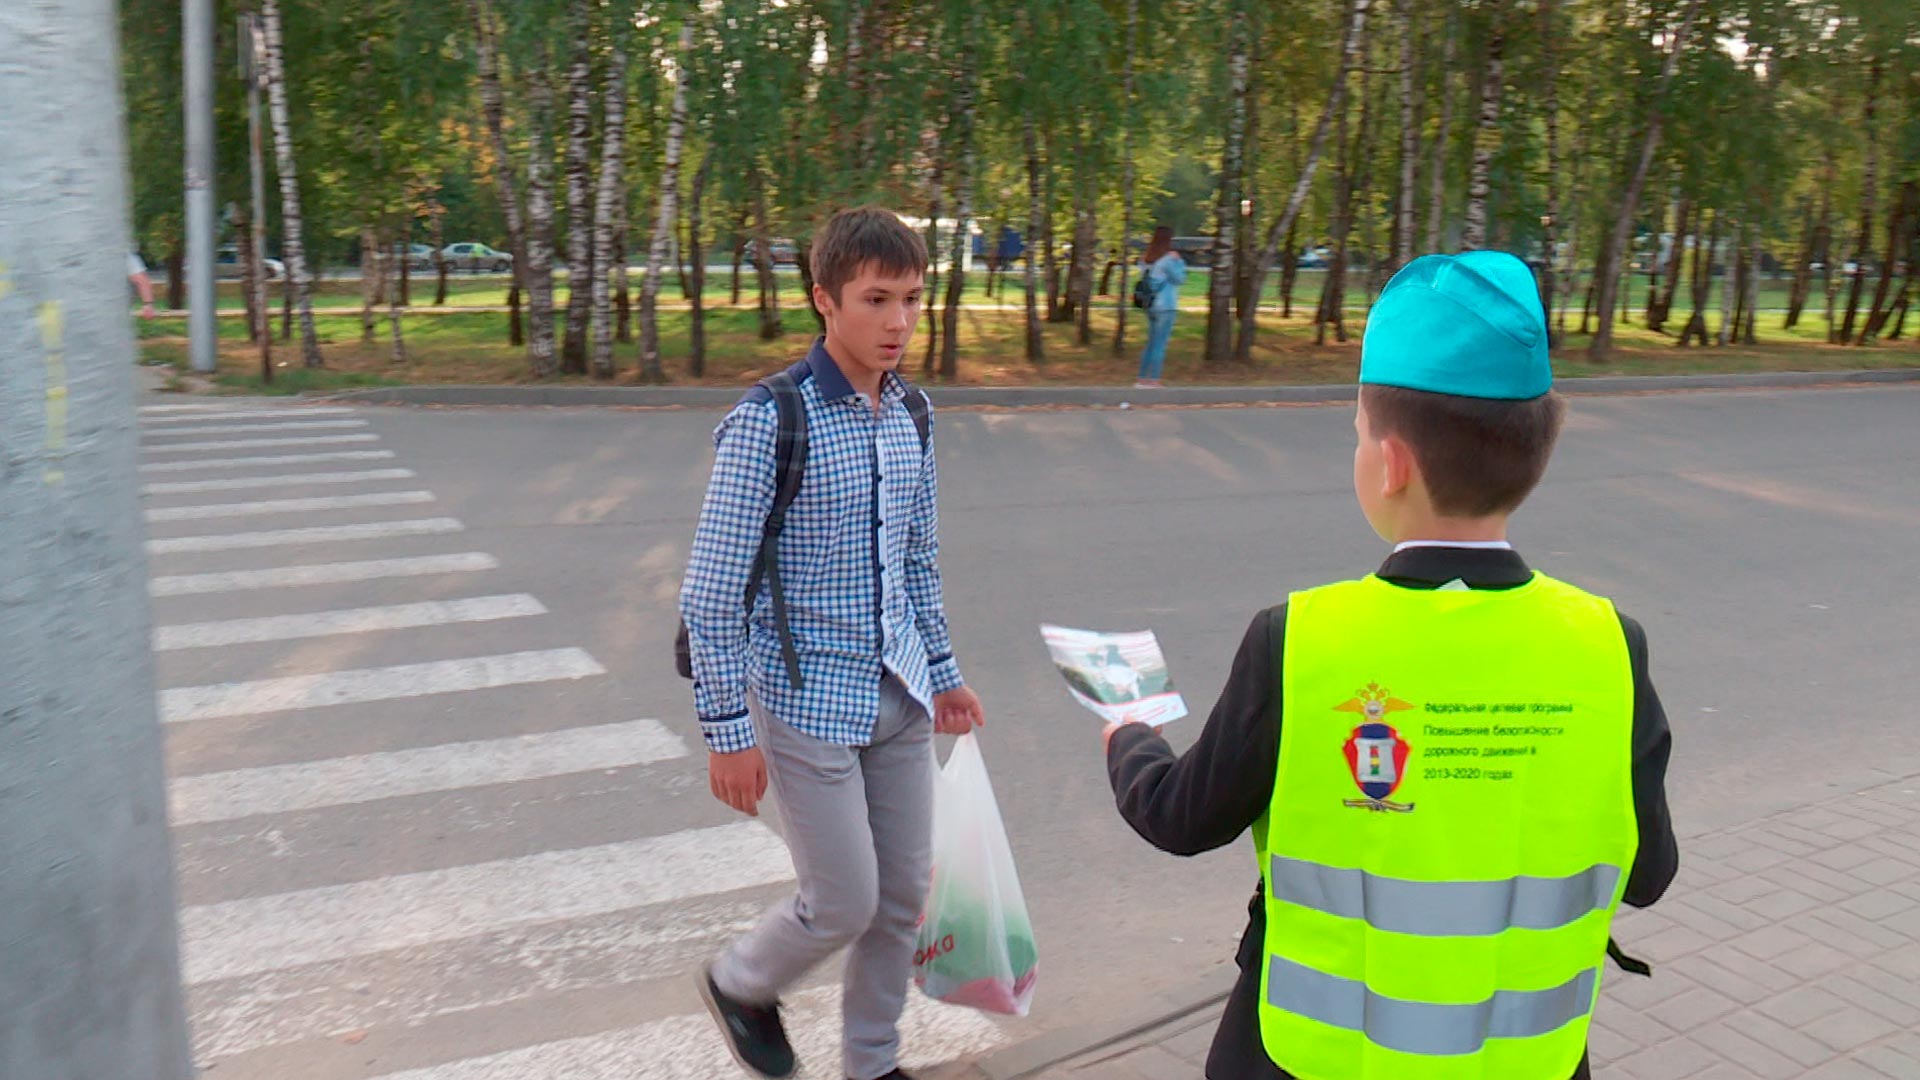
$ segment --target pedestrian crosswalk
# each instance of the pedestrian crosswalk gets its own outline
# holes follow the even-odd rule
[[[169,804],[180,876],[182,956],[199,1066],[241,1080],[703,1080],[740,1076],[692,991],[690,974],[790,886],[794,870],[783,843],[768,825],[731,814],[709,797],[694,727],[624,714],[593,688],[619,676],[532,592],[514,591],[515,575],[394,451],[379,446],[386,422],[370,409],[232,401],[143,406],[141,447],[161,713],[169,738]],[[981,1051],[1003,1038],[990,1019],[914,998],[902,1025],[910,1066]],[[789,1022],[810,1078],[838,1076],[838,992],[825,975],[789,1000]]]

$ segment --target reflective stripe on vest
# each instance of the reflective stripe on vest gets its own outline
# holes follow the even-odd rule
[[[1624,635],[1611,603],[1541,575],[1511,590],[1413,590],[1372,577],[1296,594],[1290,599],[1280,667],[1281,742],[1272,801],[1253,832],[1264,881],[1267,933],[1259,1012],[1263,1044],[1274,1063],[1301,1080],[1566,1080],[1584,1051],[1610,924],[1637,847],[1631,780],[1633,678]]]
[[[1510,928],[1548,930],[1562,927],[1610,904],[1621,874],[1619,867],[1598,864],[1576,875],[1558,878],[1519,877],[1496,881],[1421,882],[1370,874],[1363,870],[1336,868],[1273,855],[1269,861],[1269,880],[1273,898],[1331,915],[1362,920],[1375,929],[1431,937],[1491,935]]]
[[[1479,1051],[1488,1038],[1523,1038],[1548,1034],[1585,1015],[1593,998],[1598,971],[1588,968],[1560,987],[1536,991],[1499,991],[1485,1001],[1467,1004],[1440,1004],[1400,1000],[1375,994],[1361,981],[1341,978],[1270,956],[1271,972],[1267,1000],[1270,1005],[1329,1025],[1365,1035],[1373,1043],[1400,1052],[1419,1055],[1463,1055]]]

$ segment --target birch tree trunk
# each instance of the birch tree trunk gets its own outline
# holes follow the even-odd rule
[[[594,0],[573,0],[572,52],[568,72],[568,138],[565,156],[568,225],[567,248],[569,297],[562,351],[562,371],[581,375],[587,372],[588,332],[593,300],[593,284],[596,278],[591,145],[592,124],[591,49],[592,13],[596,5]]]
[[[1830,212],[1833,160],[1829,154],[1826,169],[1826,177],[1821,186],[1820,208],[1816,219],[1810,201],[1805,211],[1802,234],[1803,239],[1790,292],[1784,327],[1790,329],[1797,325],[1806,303],[1811,294],[1812,278],[1812,264],[1830,241],[1826,235]]]
[[[1130,274],[1133,261],[1129,245],[1133,237],[1136,188],[1135,166],[1133,159],[1133,131],[1135,124],[1135,61],[1139,0],[1127,0],[1123,81],[1121,148],[1123,171],[1123,227],[1119,248],[1120,283],[1115,295],[1115,326],[1111,352],[1116,359],[1124,353],[1128,317],[1131,306]]]
[[[1353,0],[1343,41],[1340,65],[1309,144],[1306,158],[1284,210],[1270,225],[1253,271],[1252,296],[1261,295],[1265,270],[1275,259],[1282,241],[1286,241],[1289,254],[1293,249],[1293,229],[1307,198],[1336,115],[1344,106],[1349,75],[1358,62],[1366,39],[1367,20],[1373,0]],[[1257,332],[1257,305],[1250,305],[1243,314],[1238,340],[1234,345],[1236,361],[1251,364],[1251,347]],[[1283,295],[1291,302],[1293,261],[1290,254],[1283,275]]]
[[[1038,292],[1039,292],[1037,249],[1040,245],[1043,222],[1043,202],[1037,134],[1032,114],[1028,111],[1023,123],[1023,132],[1028,188],[1028,226],[1025,238],[1024,264],[1025,302],[1025,354],[1028,361],[1035,366],[1043,365],[1045,360]]]
[[[1451,9],[1443,22],[1443,56],[1439,82],[1440,108],[1431,157],[1429,181],[1430,186],[1425,249],[1429,252],[1440,252],[1443,232],[1446,186],[1446,150],[1450,140],[1454,105],[1452,74],[1457,60],[1459,31],[1456,14]]]
[[[363,226],[361,230],[361,285],[362,303],[360,317],[362,332],[362,344],[370,346],[374,343],[377,331],[375,308],[385,290],[383,283],[383,261],[380,257],[380,245],[373,226]]]
[[[496,16],[489,0],[469,0],[469,9],[476,33],[476,55],[483,116],[493,151],[496,188],[508,230],[510,248],[514,258],[514,270],[508,296],[510,341],[517,346],[524,342],[520,303],[521,284],[526,277],[529,255],[525,223],[519,196],[516,169],[504,133],[504,95],[499,66]],[[534,364],[535,375],[543,377],[552,371],[541,372],[537,360]]]
[[[449,283],[449,267],[444,251],[445,244],[444,233],[444,208],[437,199],[433,203],[431,209],[432,246],[437,280],[434,306],[444,306],[447,300]]]
[[[714,162],[714,151],[709,147],[693,180],[689,201],[688,243],[687,247],[690,315],[689,334],[689,373],[696,378],[704,376],[706,343],[704,292],[705,284],[705,256],[702,238],[704,194],[709,182]]]
[[[1540,0],[1540,18],[1544,55],[1546,148],[1547,152],[1546,200],[1543,228],[1543,250],[1540,288],[1550,347],[1553,343],[1553,315],[1557,296],[1556,273],[1560,203],[1559,104],[1558,96],[1557,0]]]
[[[942,338],[939,371],[944,380],[953,381],[958,375],[958,335],[960,311],[966,278],[965,265],[970,243],[975,178],[978,170],[976,132],[979,101],[979,51],[972,46],[980,40],[980,5],[969,5],[966,25],[966,39],[957,51],[962,66],[958,76],[953,109],[954,129],[947,138],[953,147],[954,174],[953,185],[955,201],[952,260],[942,314]],[[988,241],[997,245],[997,235]]]
[[[283,253],[290,295],[298,313],[303,363],[306,368],[318,368],[325,365],[319,348],[311,301],[311,282],[305,254],[302,214],[295,158],[290,132],[288,102],[282,45],[282,30],[279,0],[263,0],[262,14],[266,40],[270,114],[282,203]],[[181,275],[175,274],[173,280],[180,281]]]
[[[1747,224],[1744,218],[1737,220],[1729,234],[1730,255],[1736,256],[1724,261],[1721,279],[1721,321],[1716,343],[1722,348],[1730,344],[1737,315],[1735,311],[1736,283],[1739,272],[1737,253],[1744,248],[1744,237]]]
[[[1505,13],[1503,8],[1496,10],[1490,35],[1485,72],[1481,87],[1462,243],[1464,250],[1484,249],[1487,242],[1487,199],[1490,192],[1490,169],[1497,142],[1504,85]]]
[[[1204,362],[1209,369],[1222,369],[1234,359],[1233,299],[1235,288],[1235,240],[1238,232],[1243,193],[1250,51],[1248,16],[1242,0],[1234,0],[1228,16],[1227,41],[1228,98],[1218,191],[1216,200],[1213,263],[1209,275],[1208,304]]]
[[[664,382],[665,374],[660,355],[657,302],[675,221],[679,218],[678,187],[688,108],[687,97],[694,36],[693,17],[684,15],[680,29],[675,69],[675,84],[666,136],[664,165],[659,184],[657,214],[648,254],[647,271],[641,287],[640,308],[641,347],[640,352],[641,380],[651,383]]]
[[[407,365],[409,359],[404,340],[402,324],[403,288],[394,287],[387,290],[388,302],[388,316],[391,344],[390,361],[396,365]],[[401,245],[399,254],[393,256],[403,269],[410,252],[406,246]]]
[[[1612,312],[1619,289],[1621,264],[1625,259],[1634,216],[1658,146],[1662,129],[1664,104],[1682,55],[1691,38],[1694,23],[1703,0],[1688,0],[1677,30],[1670,43],[1659,80],[1649,106],[1648,119],[1637,162],[1601,254],[1596,308],[1603,314],[1589,347],[1589,360],[1603,362],[1611,350],[1613,331]]]
[[[780,336],[783,328],[779,305],[778,286],[773,269],[770,235],[770,221],[765,189],[764,176],[756,170],[751,181],[753,206],[755,218],[754,253],[760,292],[759,307],[760,322],[759,335],[762,340],[772,340]]]
[[[1875,127],[1877,99],[1882,71],[1881,61],[1876,57],[1870,62],[1868,86],[1863,105],[1863,114],[1865,147],[1860,200],[1860,226],[1855,248],[1855,271],[1852,275],[1846,312],[1840,336],[1841,344],[1864,344],[1866,335],[1854,336],[1854,329],[1864,284],[1867,261],[1872,250],[1874,217],[1877,207],[1878,165],[1878,134]]]
[[[1395,246],[1388,272],[1395,271],[1413,259],[1415,189],[1420,136],[1416,104],[1416,88],[1419,84],[1419,52],[1415,46],[1418,27],[1414,0],[1399,0],[1399,20],[1401,35],[1399,102],[1401,133],[1399,187],[1394,232]],[[1551,149],[1551,107],[1549,103],[1549,145]]]
[[[593,202],[594,223],[590,323],[592,375],[602,379],[613,378],[617,372],[612,323],[612,284],[616,234],[621,207],[625,202],[624,179],[626,132],[627,53],[617,41],[612,50],[603,95],[604,118],[598,191]]]
[[[555,234],[552,137],[553,127],[553,93],[544,55],[536,70],[528,74],[528,93],[531,117],[529,135],[527,264],[525,278],[528,295],[528,352],[535,377],[550,377],[558,370],[552,262],[553,242]]]
[[[1902,184],[1902,195],[1900,201],[1895,203],[1887,224],[1887,243],[1885,256],[1881,263],[1876,290],[1861,337],[1862,343],[1871,341],[1879,335],[1891,313],[1888,303],[1893,278],[1899,264],[1909,217],[1915,210],[1912,204],[1915,194],[1913,181]]]

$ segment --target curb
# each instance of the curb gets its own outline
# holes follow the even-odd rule
[[[1314,404],[1354,401],[1355,385],[1333,385],[1182,387],[1142,390],[1125,387],[927,387],[936,404],[945,407],[1020,408],[1056,406],[1111,407],[1138,405],[1191,406]],[[410,405],[524,407],[727,408],[737,401],[744,388],[730,387],[557,386],[447,386],[392,387],[350,391],[323,396],[328,401]],[[1920,368],[1911,369],[1670,376],[1599,376],[1561,379],[1556,386],[1566,396],[1717,390],[1793,388],[1920,382]]]
[[[1223,1003],[1239,974],[1232,962],[1218,963],[1203,976],[1188,984],[1144,998],[1129,1012],[1118,1018],[1055,1030],[989,1053],[954,1072],[938,1074],[950,1080],[1026,1080],[1063,1063],[1115,1046]]]

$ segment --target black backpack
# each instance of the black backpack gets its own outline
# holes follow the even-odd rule
[[[1134,287],[1132,297],[1132,303],[1134,307],[1142,309],[1149,309],[1154,298],[1155,290],[1150,282],[1147,272],[1143,271],[1142,275],[1137,281]]]
[[[786,513],[802,486],[807,457],[808,423],[799,383],[812,372],[806,360],[757,382],[772,397],[778,410],[776,445],[776,495],[763,528],[762,540],[744,597],[744,611],[751,612],[763,575],[768,580],[777,631],[790,684],[797,691],[805,686],[788,622],[783,586],[777,563],[777,541],[784,528]],[[930,443],[930,404],[923,390],[906,383],[905,403],[919,434],[924,455]],[[684,678],[694,678],[687,627],[681,619],[674,644],[676,671]]]

